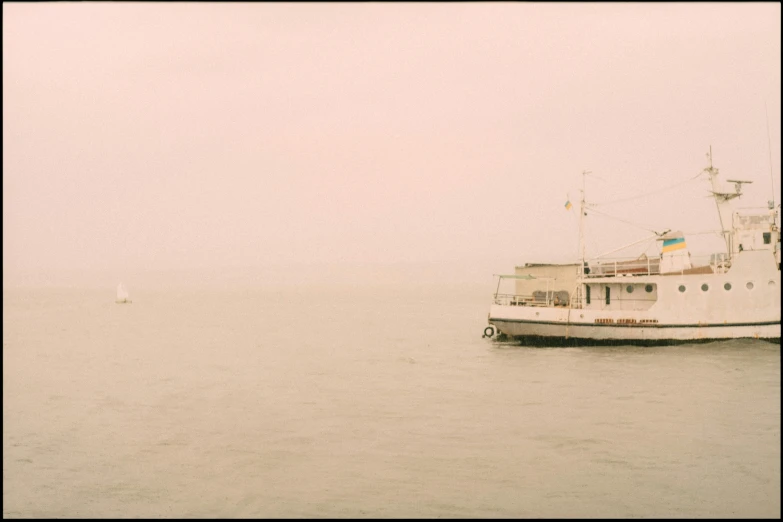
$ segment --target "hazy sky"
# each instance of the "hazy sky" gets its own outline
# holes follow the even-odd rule
[[[422,265],[485,275],[513,272],[515,263],[571,260],[578,252],[578,212],[564,210],[566,197],[577,203],[583,169],[596,174],[587,184],[588,201],[606,201],[653,191],[693,178],[705,165],[709,146],[724,177],[752,180],[743,203],[763,206],[772,193],[765,102],[768,111],[775,193],[780,190],[781,8],[779,3],[696,4],[356,3],[285,4],[251,3],[3,3],[3,285],[39,277],[58,282],[78,272],[113,282],[150,271],[293,270],[303,266]],[[588,254],[596,254],[666,228],[695,232],[717,229],[717,216],[703,179],[651,197],[603,208],[607,213],[644,226],[640,228],[592,215],[587,218]],[[687,236],[689,245],[714,250],[715,236]]]

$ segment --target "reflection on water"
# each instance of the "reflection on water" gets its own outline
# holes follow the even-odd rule
[[[482,339],[488,305],[485,289],[454,291],[392,287],[364,290],[347,286],[329,289],[263,290],[177,294],[135,292],[133,305],[115,306],[113,288],[106,294],[75,291],[4,291],[3,374],[3,515],[9,517],[58,516],[243,517],[780,517],[780,347],[760,340],[660,347],[534,348]]]

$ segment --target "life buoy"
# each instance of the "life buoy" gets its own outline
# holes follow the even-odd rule
[[[491,338],[494,334],[495,332],[494,327],[490,326],[489,326],[484,329],[484,333],[483,337],[489,337]]]

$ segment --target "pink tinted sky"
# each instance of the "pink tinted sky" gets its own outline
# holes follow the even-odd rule
[[[657,190],[691,178],[705,166],[709,145],[724,177],[754,180],[747,190],[746,204],[764,205],[772,193],[765,102],[768,108],[774,192],[780,190],[781,4],[413,3],[300,4],[231,3],[3,3],[3,283],[90,281],[102,284],[158,271],[191,273],[294,271],[310,266],[427,266],[481,281],[527,261],[570,261],[577,252],[577,212],[563,209],[566,197],[577,200],[583,169],[601,178],[588,181],[588,199],[603,201]],[[696,232],[718,227],[705,182],[697,182],[604,210],[642,227],[589,216],[588,253],[596,254],[665,228]],[[690,245],[716,251],[715,236],[693,236]]]

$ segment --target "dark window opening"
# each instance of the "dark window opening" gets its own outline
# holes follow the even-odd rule
[[[605,301],[606,305],[609,305],[610,303],[610,287],[607,286],[606,289],[606,294]]]
[[[764,232],[763,235],[763,240],[764,244],[770,244],[771,242],[771,233],[769,232]]]
[[[586,304],[588,304],[588,306],[591,302],[591,289],[589,285],[586,285]]]

